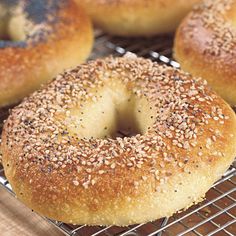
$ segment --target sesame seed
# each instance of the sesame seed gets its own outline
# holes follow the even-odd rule
[[[202,156],[204,154],[202,152],[198,152],[198,156]]]
[[[76,180],[73,180],[73,184],[76,186],[80,185],[78,184],[80,183]]]
[[[146,176],[142,176],[142,178],[145,182],[147,179],[147,177]]]
[[[115,163],[112,163],[110,167],[112,168],[110,169],[115,169],[116,165]]]
[[[104,170],[100,170],[97,172],[101,175],[105,173],[105,171]]]

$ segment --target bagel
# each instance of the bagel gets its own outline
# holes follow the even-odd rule
[[[177,26],[183,18],[191,9],[194,4],[201,0],[188,0],[190,1],[182,0],[125,0],[99,0],[95,1],[91,0],[77,0],[77,3],[85,9],[91,17],[95,24],[102,28],[105,31],[112,34],[123,36],[148,36],[165,33],[174,32]]]
[[[109,58],[92,61],[61,74],[48,86],[25,99],[22,104],[13,109],[3,128],[2,141],[2,157],[5,174],[18,198],[35,211],[45,216],[68,223],[92,225],[117,225],[122,226],[150,221],[172,214],[202,200],[205,194],[215,181],[220,178],[233,161],[236,153],[236,115],[229,106],[200,80],[194,80],[190,75],[176,69],[158,64],[149,60],[135,57],[131,54],[121,58]],[[119,137],[117,130],[125,134],[125,137]]]
[[[210,86],[231,105],[236,105],[236,27],[236,0],[207,0],[194,9],[183,21],[177,31],[175,39],[174,56],[180,63],[182,68],[195,76],[199,76],[207,80]]]
[[[47,1],[41,0],[29,0],[10,1],[4,0],[0,2],[0,37],[4,40],[0,40],[0,107],[7,106],[18,102],[24,97],[33,91],[39,88],[41,84],[49,81],[60,72],[67,68],[72,67],[85,60],[89,54],[91,49],[93,40],[91,23],[84,11],[80,8],[71,0],[51,0]]]

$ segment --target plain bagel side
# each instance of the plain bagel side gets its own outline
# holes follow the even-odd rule
[[[200,0],[188,0],[190,1],[182,0],[126,0],[95,0],[97,1],[89,0],[76,0],[78,4],[82,6],[88,13],[91,17],[94,23],[108,33],[123,36],[151,36],[153,35],[174,32],[180,22],[192,8],[194,4],[200,2]]]
[[[107,58],[89,62],[59,75],[55,80],[42,90],[36,92],[24,100],[22,104],[13,109],[3,128],[1,149],[5,174],[18,198],[35,211],[45,216],[68,223],[92,225],[117,225],[121,226],[152,221],[158,218],[167,217],[202,200],[205,194],[215,181],[221,177],[233,161],[236,154],[236,115],[226,103],[206,86],[205,82],[179,70],[164,66],[143,58],[136,58],[133,54],[122,58]],[[116,135],[117,130],[131,134],[123,138]]]

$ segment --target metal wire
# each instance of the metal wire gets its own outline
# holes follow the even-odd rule
[[[45,219],[66,235],[71,236],[84,235],[103,236],[109,236],[113,235],[120,236],[138,236],[145,235],[154,236],[193,235],[202,236],[206,235],[210,236],[215,235],[228,235],[232,236],[236,235],[236,169],[235,164],[225,173],[222,179],[216,182],[208,193],[204,202],[170,218],[161,219],[151,223],[135,225],[127,227],[113,227],[115,226],[101,227],[75,226],[66,224],[48,219]],[[103,57],[111,54],[115,56],[120,56],[129,51],[133,52],[139,55],[174,67],[179,69],[179,64],[172,59],[172,36],[165,36],[149,39],[145,38],[141,39],[123,39],[119,37],[114,37],[103,34],[99,32],[95,33],[96,38],[95,47],[90,59],[94,59],[99,57]],[[11,187],[4,174],[3,169],[0,164],[0,185],[13,194]],[[0,133],[2,122],[7,117],[8,109],[0,110]],[[218,217],[225,218],[223,224],[219,223],[217,220]],[[221,202],[230,202],[228,205],[221,204]],[[205,208],[209,215],[205,215]]]

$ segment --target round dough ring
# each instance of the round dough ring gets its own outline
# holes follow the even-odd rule
[[[175,40],[174,53],[174,57],[180,62],[182,69],[189,72],[195,76],[199,76],[207,80],[210,86],[231,105],[236,105],[236,25],[236,0],[208,0],[205,1],[185,18],[178,29]]]
[[[17,1],[2,0],[0,3],[0,37],[9,37],[9,40],[0,40],[0,107],[4,107],[13,104],[17,103],[23,98],[40,87],[42,83],[46,83],[59,73],[66,69],[73,67],[84,61],[88,56],[92,48],[93,40],[92,26],[90,20],[83,10],[77,6],[73,0],[52,0],[48,1],[38,0],[21,0]]]
[[[169,216],[202,200],[205,194],[215,181],[220,178],[233,161],[236,153],[236,120],[234,112],[221,98],[207,88],[204,81],[193,79],[190,75],[171,67],[163,66],[151,61],[130,55],[122,58],[109,58],[92,61],[60,75],[48,86],[32,95],[12,111],[3,128],[2,145],[3,162],[5,173],[18,198],[31,208],[45,216],[68,223],[94,225],[127,225],[152,221],[160,217]],[[116,137],[116,129],[131,133],[131,137]]]

